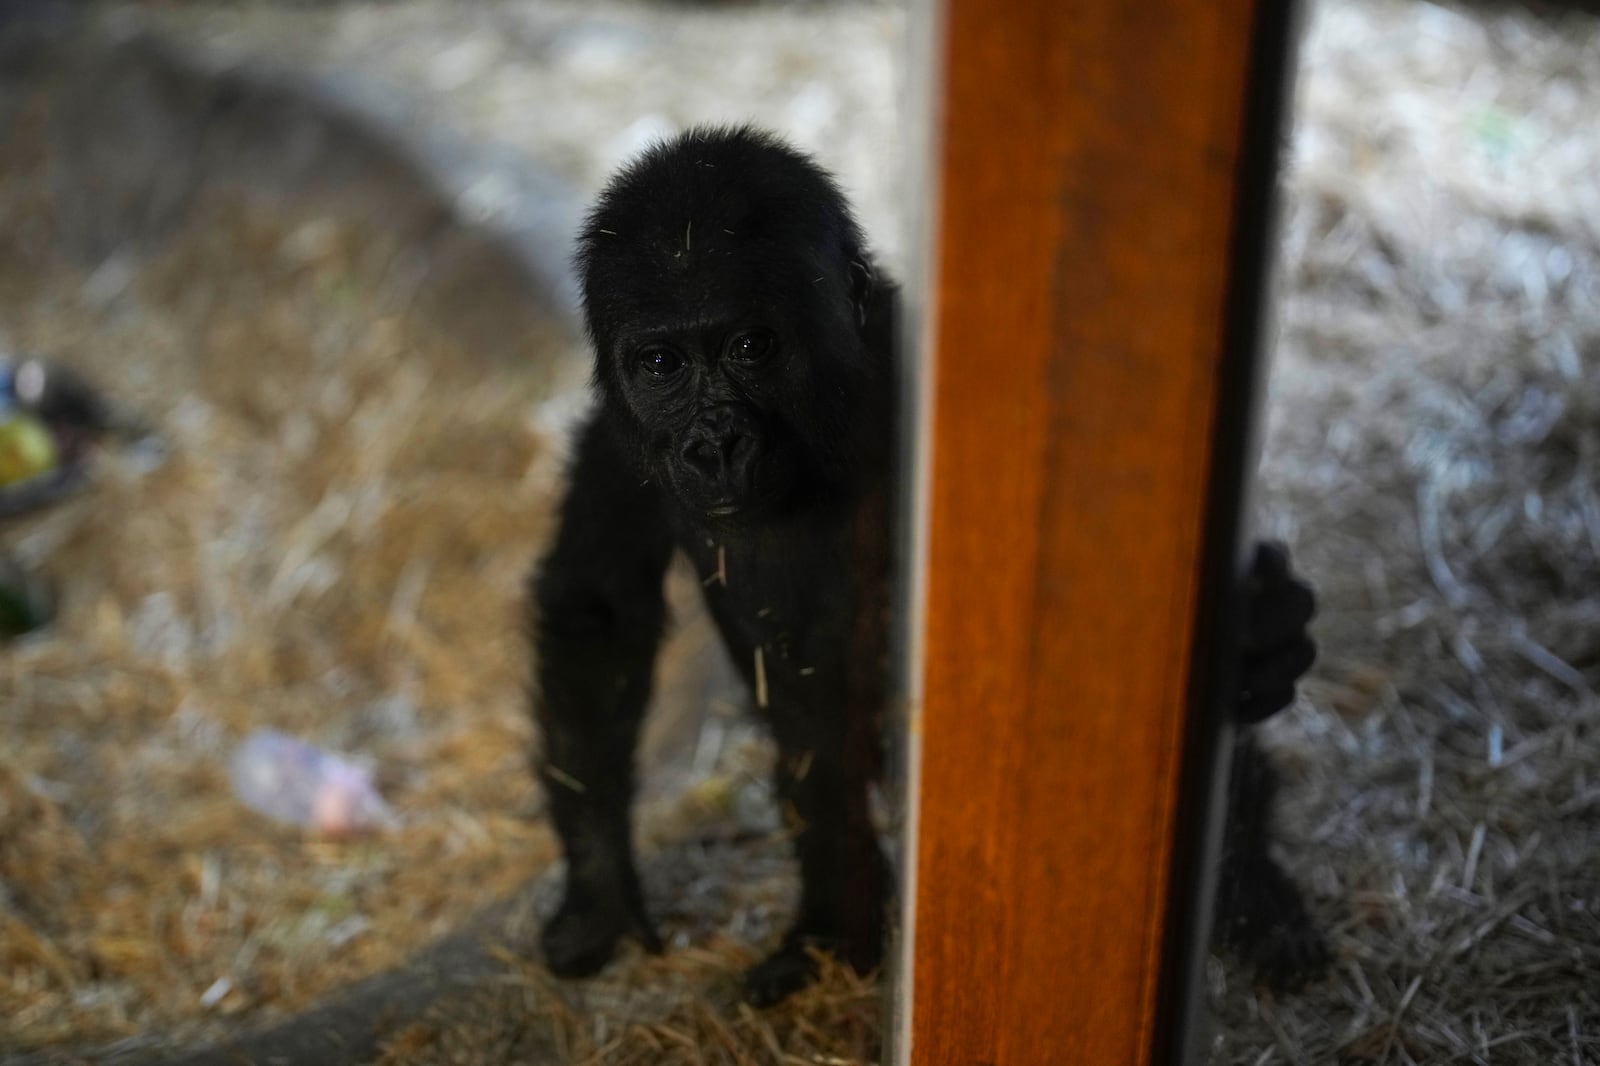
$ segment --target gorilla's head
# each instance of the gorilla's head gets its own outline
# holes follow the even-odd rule
[[[595,375],[607,413],[633,438],[643,475],[667,486],[683,510],[702,521],[754,521],[850,492],[858,466],[868,393],[884,386],[888,368],[864,341],[864,329],[882,298],[858,228],[834,181],[812,161],[768,135],[748,129],[698,128],[652,149],[618,175],[603,192],[581,235],[578,257],[586,322],[596,355]]]

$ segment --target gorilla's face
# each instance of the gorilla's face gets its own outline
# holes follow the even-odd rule
[[[713,519],[752,518],[785,508],[806,476],[804,447],[794,428],[794,398],[802,385],[804,354],[795,350],[794,338],[754,319],[709,322],[697,327],[650,331],[648,335],[624,340],[614,354],[617,376],[628,406],[642,425],[647,464],[691,514]]]
[[[618,178],[601,198],[579,244],[584,302],[604,404],[637,445],[645,475],[667,489],[687,513],[703,521],[748,523],[810,506],[845,490],[856,469],[864,383],[873,373],[863,340],[859,290],[869,273],[859,254],[859,235],[833,184],[810,164],[766,140],[712,138],[649,156]]]

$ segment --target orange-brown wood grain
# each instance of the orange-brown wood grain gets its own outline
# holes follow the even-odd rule
[[[914,720],[920,751],[910,1005],[911,1054],[915,1064],[1130,1064],[1150,1061],[1162,948],[1225,317],[1254,0],[1182,3],[1165,0],[947,0],[931,302],[934,375],[920,710]]]

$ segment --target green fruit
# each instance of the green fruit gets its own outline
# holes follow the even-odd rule
[[[48,429],[40,422],[26,415],[17,414],[0,423],[0,487],[24,481],[49,471],[57,465],[58,457],[54,441]]]

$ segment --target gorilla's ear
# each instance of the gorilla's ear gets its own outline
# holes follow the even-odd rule
[[[859,328],[866,325],[878,285],[877,268],[870,258],[858,248],[852,247],[847,250],[850,297]]]

